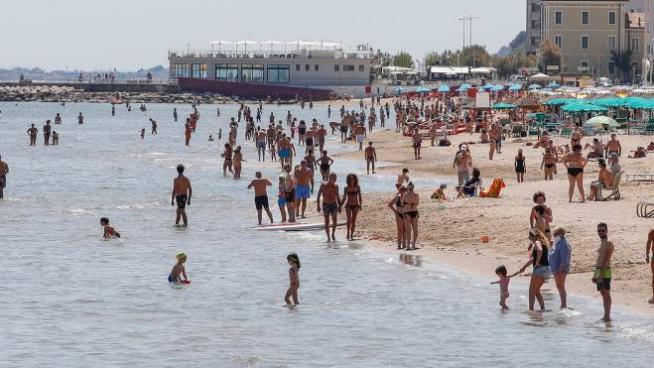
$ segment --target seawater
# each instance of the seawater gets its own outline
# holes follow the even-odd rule
[[[246,161],[241,181],[223,178],[220,159],[229,117],[235,116],[237,105],[221,105],[221,118],[216,117],[216,106],[200,105],[201,121],[189,147],[183,146],[183,117],[191,111],[190,106],[177,106],[181,121],[172,122],[172,105],[148,105],[147,113],[118,106],[115,118],[106,104],[0,103],[0,153],[10,166],[6,199],[0,202],[0,269],[0,367],[106,367],[390,367],[563,366],[594,367],[607,364],[636,367],[649,366],[654,354],[654,328],[651,320],[616,310],[612,328],[600,323],[600,302],[573,296],[569,304],[576,308],[573,312],[526,313],[526,282],[520,279],[511,283],[510,313],[499,312],[497,288],[487,284],[495,279],[491,269],[486,277],[472,276],[426,259],[368,248],[364,242],[325,243],[323,232],[295,233],[249,231],[256,222],[252,194],[245,188],[256,169],[274,180],[278,173],[278,164],[258,164],[252,143],[243,143]],[[194,189],[192,205],[188,209],[191,224],[187,229],[173,227],[174,209],[169,203],[176,164],[185,164]],[[302,260],[300,306],[292,311],[283,306],[283,296],[289,281],[285,256],[296,251]],[[65,123],[53,128],[60,133],[60,146],[43,147],[41,134],[36,147],[29,147],[25,131],[33,121],[41,131],[44,120],[52,118],[61,111]],[[179,250],[188,253],[187,270],[193,284],[183,289],[172,289],[165,280]],[[301,119],[327,121],[325,105],[312,110],[264,105],[264,121],[272,110],[280,120],[290,108]],[[363,191],[392,189],[394,177],[370,178],[360,175]],[[102,241],[99,217],[107,216],[124,237],[119,240]],[[340,185],[348,171],[363,174],[363,163],[336,162]],[[555,309],[559,297],[549,284],[545,295],[547,305]],[[151,137],[148,116],[159,122],[159,135]],[[223,141],[207,142],[207,136],[223,128]],[[329,141],[329,152],[354,148]],[[87,122],[80,127],[75,117],[82,111]],[[146,140],[139,139],[140,128],[146,128]]]

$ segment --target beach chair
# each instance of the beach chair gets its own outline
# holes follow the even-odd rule
[[[572,128],[562,128],[560,131],[560,137],[569,138],[571,137],[572,132]]]
[[[625,181],[628,182],[654,182],[654,174],[652,173],[643,173],[639,174],[629,174],[625,176]]]
[[[654,204],[651,203],[641,202],[639,204],[638,202],[636,209],[637,217],[644,218],[653,218],[654,216]]]
[[[619,189],[621,178],[623,171],[622,171],[614,176],[613,185],[609,188],[603,186],[599,186],[597,190],[597,199],[600,201],[606,201],[610,199],[619,200],[621,196]],[[604,191],[610,192],[610,194],[606,196],[604,195]]]

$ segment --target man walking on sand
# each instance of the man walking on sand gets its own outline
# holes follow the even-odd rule
[[[374,147],[373,148],[373,143],[371,140],[368,147],[365,150],[364,154],[366,162],[367,172],[367,174],[370,174],[370,168],[372,164],[372,173],[375,174],[375,163],[377,160],[376,151]]]
[[[174,206],[176,201],[177,205],[176,220],[175,225],[179,225],[180,219],[181,217],[183,220],[184,226],[188,226],[188,219],[185,210],[186,206],[191,204],[192,188],[190,180],[186,177],[183,174],[185,168],[181,163],[177,167],[178,176],[174,180],[171,201],[171,205]]]
[[[264,208],[268,216],[272,225],[273,221],[273,217],[269,209],[269,204],[267,192],[267,186],[272,186],[272,183],[266,178],[262,178],[262,174],[258,170],[255,174],[256,179],[252,180],[250,184],[248,185],[248,189],[254,188],[255,192],[255,206],[257,211],[258,219],[258,224],[261,225],[262,221],[262,211]]]
[[[598,255],[592,279],[592,282],[596,284],[597,288],[601,295],[603,300],[604,315],[601,321],[610,322],[610,314],[612,301],[610,291],[610,287],[612,274],[610,264],[614,249],[614,244],[610,241],[608,241],[608,228],[606,223],[599,223],[597,226],[597,232],[600,239],[600,246],[598,250]]]

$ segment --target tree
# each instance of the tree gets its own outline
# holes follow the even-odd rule
[[[498,76],[501,78],[506,79],[514,74],[518,74],[522,68],[532,67],[536,65],[536,57],[532,55],[527,55],[524,53],[517,53],[505,56],[492,56],[491,64],[498,70]]]
[[[409,68],[413,68],[414,64],[412,56],[409,53],[402,51],[393,56],[393,65],[396,66]]]
[[[437,52],[429,52],[424,58],[423,62],[425,66],[440,65],[442,64],[442,60],[441,55]]]
[[[561,64],[562,54],[559,47],[553,42],[549,39],[545,39],[540,46],[540,52],[541,58],[539,62],[540,66],[543,71],[547,70],[547,66],[551,65],[555,65],[560,67]]]
[[[455,51],[457,52],[447,52],[447,60],[449,65],[481,66],[486,66],[490,65],[491,58],[484,46],[478,45],[473,45],[460,50]]]
[[[631,66],[632,51],[633,50],[629,49],[621,52],[615,50],[611,50],[611,60],[614,64],[618,71],[622,73],[622,77],[621,80],[628,82],[631,78],[630,72]]]

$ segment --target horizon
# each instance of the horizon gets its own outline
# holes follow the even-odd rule
[[[220,17],[223,5],[207,0],[200,0],[194,4],[194,9],[204,9],[188,17],[188,21],[180,22],[179,13],[170,10],[179,4],[169,0],[130,2],[126,0],[114,0],[110,14],[106,15],[94,4],[78,0],[69,0],[64,7],[57,3],[45,3],[35,0],[5,3],[5,13],[15,15],[6,19],[0,26],[0,33],[16,35],[4,42],[6,49],[13,50],[1,59],[0,68],[6,69],[21,68],[30,69],[37,68],[47,71],[104,71],[116,69],[122,72],[132,72],[161,65],[168,68],[167,54],[172,50],[198,50],[210,50],[210,42],[216,39],[265,41],[271,39],[290,41],[298,39],[341,42],[347,50],[361,43],[392,54],[401,51],[409,52],[416,60],[421,60],[428,52],[460,49],[462,45],[462,23],[458,18],[470,15],[480,17],[474,21],[472,43],[485,46],[489,53],[495,53],[510,42],[524,27],[525,0],[507,0],[503,6],[481,0],[463,0],[456,2],[435,2],[407,9],[407,16],[394,17],[394,3],[384,0],[369,4],[334,0],[327,9],[320,9],[320,17],[302,10],[307,3],[296,0],[283,0],[274,4],[257,1],[243,17],[236,16]],[[46,24],[47,32],[25,29],[24,14],[29,14],[31,23]],[[466,24],[466,46],[469,39],[469,25]],[[505,24],[499,28],[494,24],[498,19]],[[275,21],[274,29],[268,26],[271,20]],[[207,30],[214,27],[218,28],[213,33]],[[441,19],[440,14],[452,14]],[[118,20],[121,27],[114,27]],[[260,12],[249,11],[260,8]],[[513,19],[507,23],[504,18]]]

